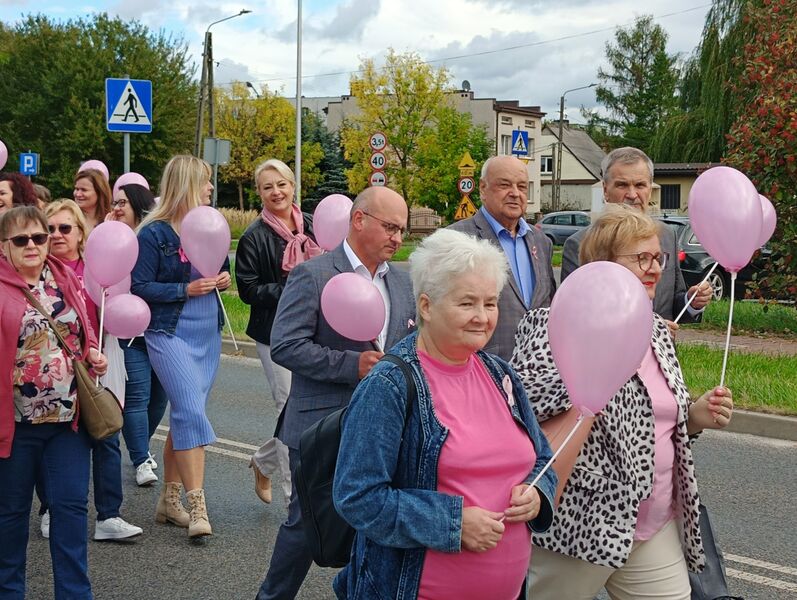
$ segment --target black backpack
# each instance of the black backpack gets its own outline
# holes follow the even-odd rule
[[[299,442],[299,461],[293,476],[299,500],[306,539],[314,561],[318,566],[340,568],[349,562],[355,531],[335,510],[333,502],[333,483],[342,430],[342,423],[346,407],[328,415],[304,431]],[[405,429],[417,396],[413,375],[408,365],[398,356],[387,354],[381,358],[399,366],[403,372],[407,386],[407,399],[404,425]]]

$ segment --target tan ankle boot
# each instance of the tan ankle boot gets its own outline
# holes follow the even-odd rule
[[[208,518],[205,500],[204,489],[189,490],[186,495],[189,507],[190,521],[188,527],[188,533],[189,537],[195,537],[211,535],[212,531]]]
[[[165,482],[161,490],[156,509],[155,521],[159,523],[163,523],[170,522],[180,527],[186,528],[189,527],[190,518],[189,514],[185,509],[181,501],[181,496],[183,487],[181,483],[177,482]]]

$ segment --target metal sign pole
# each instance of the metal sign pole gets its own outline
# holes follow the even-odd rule
[[[130,172],[130,133],[123,133],[123,172],[126,173]]]

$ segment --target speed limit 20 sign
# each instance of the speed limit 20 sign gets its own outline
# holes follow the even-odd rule
[[[463,195],[467,195],[474,191],[475,184],[475,180],[471,177],[461,177],[458,181],[458,191]]]

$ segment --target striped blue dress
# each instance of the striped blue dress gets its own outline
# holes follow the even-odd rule
[[[206,413],[206,407],[219,365],[221,348],[221,333],[218,328],[218,304],[216,293],[209,293],[204,295],[189,297],[182,310],[174,335],[160,332],[145,331],[145,339],[152,367],[165,389],[170,408],[169,419],[173,446],[175,450],[186,450],[211,444],[217,439]],[[201,276],[192,268],[192,280]]]

